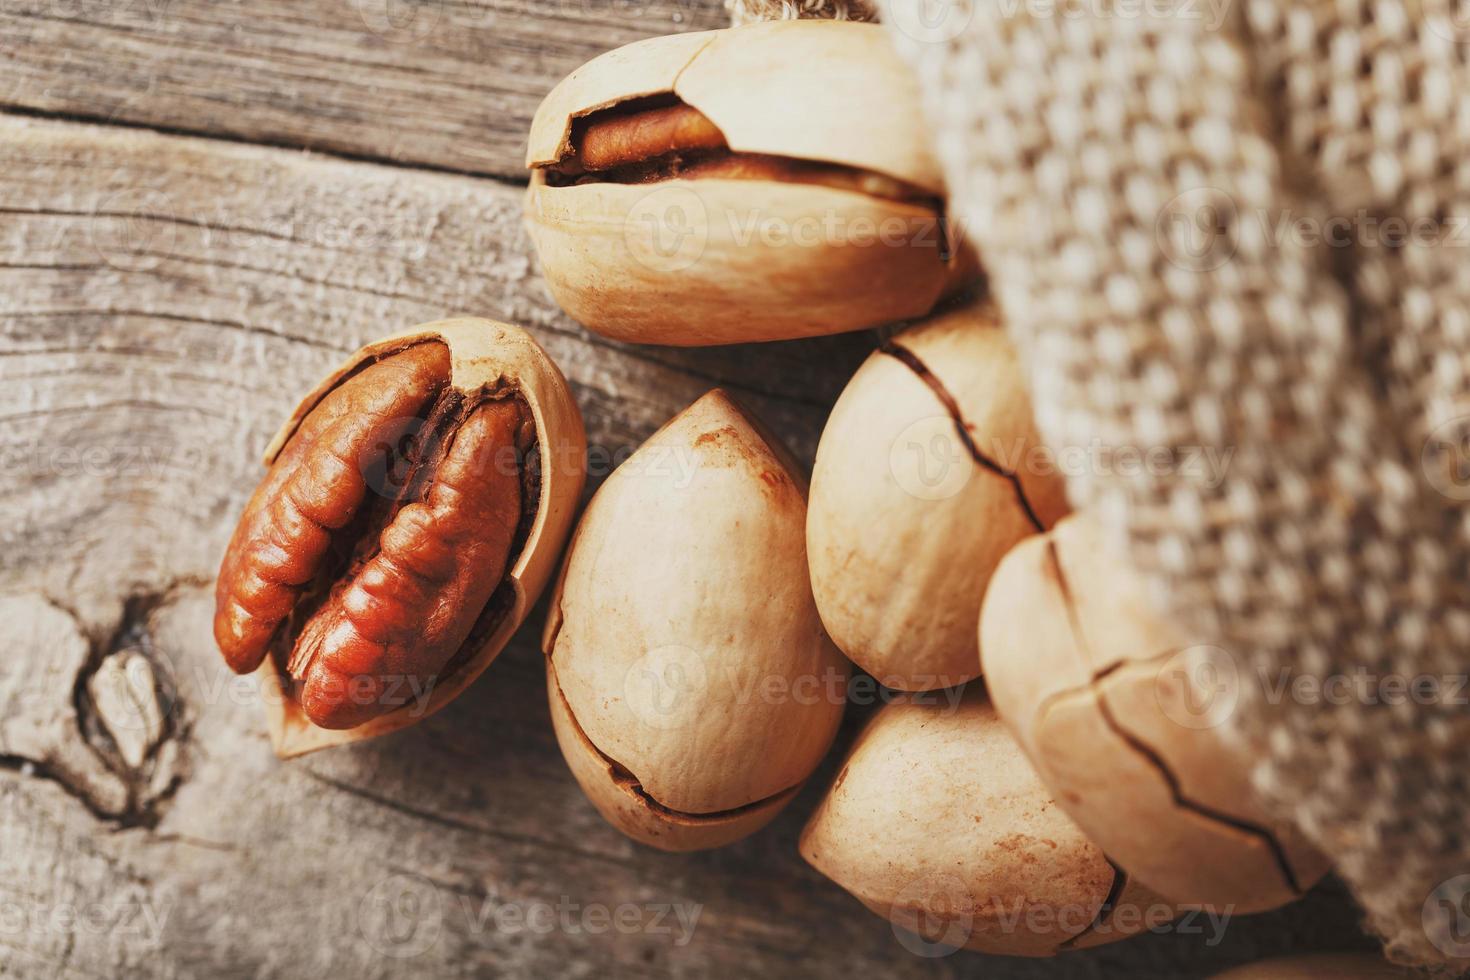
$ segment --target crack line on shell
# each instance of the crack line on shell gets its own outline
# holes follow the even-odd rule
[[[531,164],[528,169],[543,169],[565,161],[575,150],[572,144],[576,121],[604,111],[616,109],[623,104],[662,95],[671,95],[683,102],[690,104],[679,95],[676,87],[683,76],[714,42],[719,32],[710,30],[710,36],[690,54],[689,58],[677,71],[667,90],[617,98],[605,104],[588,107],[568,114],[566,129],[556,150],[557,156],[550,164]]]
[[[959,438],[977,465],[1009,482],[1019,506],[1036,531],[1041,532],[1047,530],[1029,502],[1018,475],[984,454],[976,444],[964,420],[957,401],[940,380],[914,352],[891,339],[879,346],[879,352],[893,357],[908,368],[934,393],[950,416]]]
[[[1174,803],[1181,808],[1260,840],[1266,847],[1292,894],[1301,895],[1304,891],[1293,870],[1282,844],[1268,828],[1205,805],[1186,796],[1178,779],[1161,754],[1145,741],[1125,728],[1118,720],[1104,694],[1097,685],[1118,670],[1135,664],[1155,662],[1173,655],[1178,650],[1166,650],[1140,661],[1120,661],[1093,673],[1086,685],[1060,692],[1046,699],[1038,711],[1038,720],[1063,698],[1086,691],[1093,693],[1101,716],[1107,727],[1164,779]],[[1084,651],[1088,649],[1068,580],[1062,567],[1054,540],[1047,540],[1047,555],[1067,609],[1069,624],[1078,647]]]
[[[763,807],[783,797],[792,795],[801,787],[801,782],[763,798],[737,807],[704,813],[693,813],[668,807],[649,794],[636,775],[627,767],[602,751],[585,732],[566,699],[548,654],[549,678],[578,736],[608,767],[615,783],[634,795],[652,810],[690,823],[711,822],[736,817]]]
[[[678,93],[678,86],[683,77],[693,66],[710,48],[722,34],[718,31],[711,31],[708,37],[696,50],[692,52],[689,58],[677,72],[669,88],[669,92],[687,104],[693,105]]]
[[[1078,943],[1104,927],[1110,920],[1128,883],[1127,873],[1113,860],[1103,855],[1112,870],[1112,879],[1103,901],[1093,919],[1083,930],[1063,941],[1058,947],[1058,951],[1074,949]]]

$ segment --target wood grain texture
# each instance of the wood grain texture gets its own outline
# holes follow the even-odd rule
[[[6,499],[19,504],[42,472],[58,490],[49,510],[0,530],[0,544],[47,540],[52,559],[40,585],[57,594],[155,587],[160,576],[211,576],[229,524],[259,476],[259,453],[301,394],[355,347],[406,326],[458,314],[477,314],[527,326],[567,374],[587,415],[593,483],[667,418],[715,384],[725,384],[787,435],[798,454],[810,460],[829,403],[873,340],[864,336],[725,350],[671,351],[611,344],[583,331],[556,311],[536,274],[520,222],[520,191],[490,182],[312,158],[260,148],[69,124],[0,122],[0,314],[6,351],[0,370],[8,395],[0,436],[26,467],[8,467],[0,480]],[[126,553],[128,563],[97,562],[109,553]]]
[[[282,764],[271,755],[253,682],[228,675],[212,645],[210,581],[232,523],[261,472],[258,455],[295,399],[349,349],[398,327],[463,312],[526,324],[568,373],[588,422],[595,481],[656,426],[715,382],[730,385],[810,459],[827,408],[873,339],[863,336],[754,348],[669,352],[606,344],[569,323],[547,300],[519,225],[520,191],[495,182],[133,130],[0,117],[0,649],[0,975],[73,977],[702,976],[981,976],[992,978],[1197,976],[1265,954],[1354,944],[1353,912],[1330,885],[1282,913],[1231,922],[1218,946],[1204,924],[1044,963],[962,954],[927,960],[905,951],[888,925],[800,862],[794,841],[838,755],[770,829],[725,851],[682,857],[640,849],[606,826],[579,793],[556,749],[546,709],[537,610],[501,659],[454,705],[407,732]],[[865,712],[850,712],[844,742]]]
[[[0,106],[257,142],[329,150],[351,156],[522,179],[524,142],[536,105],[557,81],[597,53],[646,36],[728,25],[718,0],[243,0],[226,4],[201,0],[8,0],[0,6]]]

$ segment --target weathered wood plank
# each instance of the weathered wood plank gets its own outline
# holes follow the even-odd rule
[[[8,0],[0,6],[0,104],[73,117],[131,123],[263,143],[316,148],[355,156],[521,179],[524,141],[535,106],[556,81],[593,55],[641,37],[727,25],[719,0],[246,0],[224,4],[203,0]]]
[[[0,535],[50,543],[44,586],[55,594],[118,591],[123,583],[92,580],[124,572],[145,586],[167,577],[210,576],[232,519],[258,475],[257,455],[295,400],[347,351],[399,327],[468,312],[527,325],[564,369],[587,410],[596,478],[672,414],[714,384],[727,384],[788,435],[797,453],[809,459],[828,404],[872,341],[864,336],[736,349],[670,351],[611,344],[587,333],[556,311],[534,269],[520,222],[520,191],[492,182],[312,158],[273,150],[132,131],[12,120],[0,123],[0,332],[6,348],[0,375],[9,396],[0,420],[0,444],[30,464],[0,473],[0,507],[26,507],[40,479],[59,489],[48,513],[27,513]],[[95,561],[97,548],[129,556],[127,565]],[[160,534],[182,522],[190,534]],[[106,478],[77,479],[99,469]]]
[[[640,849],[605,825],[581,796],[556,750],[545,703],[537,614],[483,679],[445,712],[394,736],[281,764],[270,753],[253,684],[229,676],[210,642],[211,577],[233,519],[259,475],[258,456],[283,412],[342,352],[401,325],[467,311],[520,321],[534,331],[573,379],[594,446],[614,458],[713,382],[731,383],[809,458],[827,406],[872,339],[866,337],[718,351],[652,351],[601,343],[566,321],[544,295],[519,226],[519,192],[501,184],[225,143],[0,116],[0,603],[0,920],[0,975],[196,977],[579,976],[981,976],[1007,978],[1198,975],[1263,953],[1351,943],[1351,910],[1330,886],[1283,913],[1230,923],[1226,944],[1209,946],[1210,932],[1152,936],[1070,957],[1065,966],[958,954],[935,962],[906,953],[885,924],[800,862],[794,840],[837,756],[772,828],[724,852],[677,857]]]

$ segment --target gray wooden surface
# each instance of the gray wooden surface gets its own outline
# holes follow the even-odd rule
[[[480,682],[446,712],[395,736],[282,764],[270,755],[252,685],[229,676],[210,644],[211,576],[271,432],[302,391],[348,350],[391,329],[462,312],[526,324],[569,374],[588,422],[594,480],[671,414],[718,382],[748,400],[809,460],[827,408],[874,340],[871,336],[698,352],[636,348],[596,339],[558,313],[544,291],[519,223],[521,136],[539,98],[565,72],[600,50],[640,36],[721,23],[713,0],[465,2],[458,0],[6,0],[0,3],[0,650],[0,976],[584,976],[601,975],[1113,977],[1199,976],[1267,952],[1359,946],[1352,907],[1331,882],[1283,912],[1230,922],[1222,941],[1173,931],[1051,962],[911,955],[881,921],[799,861],[794,839],[834,761],[770,830],[723,852],[671,857],[631,845],[599,820],[567,774],[549,728],[536,638],[540,612]]]

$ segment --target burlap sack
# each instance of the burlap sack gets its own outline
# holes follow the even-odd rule
[[[1073,504],[1101,510],[1164,607],[1201,636],[1219,637],[1238,672],[1239,701],[1225,732],[1257,751],[1256,786],[1277,815],[1295,820],[1337,865],[1396,959],[1460,971],[1470,962],[1470,710],[1463,678],[1470,667],[1470,385],[1470,2],[1393,0],[847,0],[726,0],[736,20],[810,15],[881,19],[921,80],[961,230],[980,247],[995,294],[1028,366],[1040,428],[1052,444],[1135,449],[1153,464],[1131,467],[1106,452],[1068,478]],[[1188,465],[1191,454],[1210,448],[1219,466]]]

